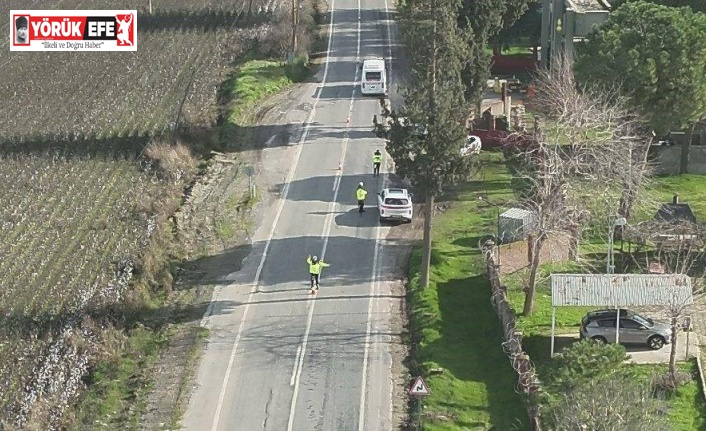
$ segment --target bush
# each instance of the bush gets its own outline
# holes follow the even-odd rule
[[[155,170],[158,177],[166,180],[174,184],[188,183],[196,172],[197,163],[189,148],[178,141],[175,145],[162,141],[152,141],[147,147],[144,154],[148,161],[147,167]]]
[[[582,340],[556,356],[554,367],[552,371],[550,384],[562,392],[580,387],[590,382],[616,373],[622,366],[627,357],[625,348],[621,345],[597,343],[589,340]]]

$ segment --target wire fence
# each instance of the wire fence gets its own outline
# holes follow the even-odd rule
[[[520,394],[534,394],[540,390],[541,384],[536,372],[536,368],[529,356],[522,348],[522,333],[516,328],[516,316],[507,299],[506,289],[502,284],[499,277],[498,266],[495,262],[495,244],[493,240],[488,240],[479,245],[485,257],[486,270],[491,286],[491,303],[497,314],[500,324],[503,329],[503,339],[502,346],[504,353],[508,356],[510,363],[516,374],[515,391]],[[535,431],[540,430],[539,417],[539,405],[529,396],[527,408],[531,423],[531,429]]]

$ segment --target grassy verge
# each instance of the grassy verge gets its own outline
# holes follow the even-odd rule
[[[701,431],[706,430],[706,410],[704,407],[704,395],[698,382],[698,367],[694,359],[679,366],[682,370],[689,373],[694,376],[692,380],[683,386],[679,387],[668,399],[669,405],[669,413],[671,429],[674,431],[688,431],[697,430]],[[660,365],[652,368],[658,368],[653,371],[661,373],[665,373],[667,369],[666,365]]]
[[[310,75],[311,71],[305,58],[298,58],[291,63],[267,59],[248,59],[236,67],[234,73],[223,86],[221,96],[225,101],[229,102],[229,111],[226,116],[225,122],[221,125],[220,138],[221,145],[231,149],[240,149],[248,143],[252,135],[251,128],[254,124],[260,103],[267,97],[282,92],[293,84],[304,80]]]
[[[115,339],[121,341],[121,349],[96,365],[90,374],[89,389],[78,415],[79,422],[96,430],[111,430],[118,426],[124,429],[135,429],[139,427],[139,413],[144,409],[145,393],[151,388],[145,373],[158,356],[160,348],[167,341],[167,334],[162,331],[156,332],[144,327],[138,327]]]
[[[485,275],[481,256],[477,248],[479,238],[486,232],[493,232],[497,215],[495,208],[479,201],[478,196],[483,193],[494,203],[510,198],[509,175],[500,154],[482,154],[486,164],[481,180],[469,183],[450,191],[443,200],[448,201],[450,208],[434,218],[434,239],[430,285],[425,291],[418,288],[420,249],[415,249],[411,256],[409,298],[411,332],[415,344],[412,371],[425,377],[433,393],[425,401],[425,430],[488,429],[491,425],[500,430],[526,429],[526,415],[521,397],[514,392],[515,380],[508,358],[501,349],[501,332],[496,315],[490,304],[490,286]],[[443,368],[443,374],[428,374],[434,368]]]
[[[191,334],[194,338],[187,353],[185,372],[182,378],[178,393],[178,401],[169,419],[169,429],[178,429],[186,407],[187,399],[191,392],[192,386],[195,376],[196,368],[204,347],[208,339],[209,329],[198,327],[193,330]]]

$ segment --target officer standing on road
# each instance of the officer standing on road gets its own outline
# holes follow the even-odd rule
[[[377,149],[373,155],[373,158],[374,176],[379,176],[380,171],[380,167],[382,160],[382,155],[379,149]]]
[[[365,212],[364,207],[364,203],[367,193],[367,192],[363,187],[363,182],[360,182],[357,188],[356,193],[356,198],[358,203],[359,213]]]
[[[315,293],[319,288],[319,278],[323,267],[327,267],[331,265],[321,260],[320,261],[316,255],[313,256],[309,255],[306,261],[308,263],[311,280],[311,294],[315,294]]]

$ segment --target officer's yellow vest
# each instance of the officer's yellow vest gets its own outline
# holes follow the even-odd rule
[[[381,163],[382,159],[382,155],[380,154],[374,154],[373,157],[373,162],[376,163]]]
[[[356,196],[359,201],[365,200],[366,194],[367,196],[367,191],[361,188],[360,188],[356,190]]]
[[[320,274],[322,267],[326,267],[330,265],[320,260],[315,263],[314,264],[311,258],[307,259],[307,263],[309,264],[309,270],[310,274]]]

